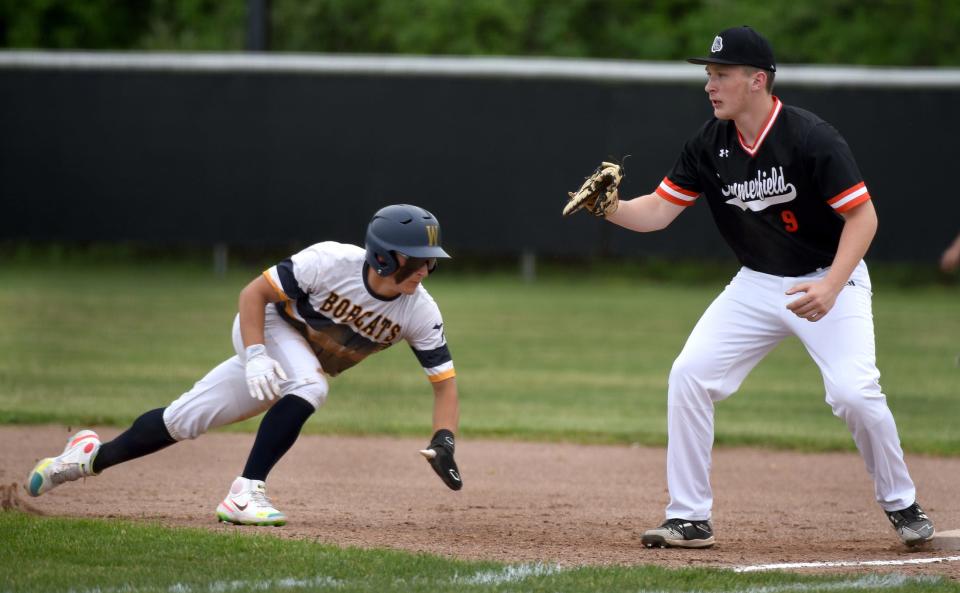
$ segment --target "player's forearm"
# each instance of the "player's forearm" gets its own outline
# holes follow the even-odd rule
[[[459,409],[458,392],[455,378],[450,378],[433,384],[434,391],[433,426],[434,431],[442,429],[446,429],[456,433],[458,429],[459,417]]]
[[[844,285],[849,279],[851,274],[866,253],[875,235],[877,228],[877,218],[872,202],[868,201],[846,214],[844,225],[839,242],[838,248],[826,280],[838,287]]]
[[[245,347],[264,343],[265,308],[269,300],[263,293],[260,281],[267,283],[263,278],[259,277],[246,286],[240,293],[238,306],[239,310],[241,338]]]
[[[684,208],[670,203],[655,194],[648,194],[629,200],[620,201],[617,211],[607,217],[607,220],[627,229],[639,232],[648,232],[660,230],[667,227],[679,214]]]

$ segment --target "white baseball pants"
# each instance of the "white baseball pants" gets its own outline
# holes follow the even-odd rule
[[[280,398],[259,400],[250,396],[245,369],[245,349],[241,341],[238,315],[234,321],[232,336],[234,348],[237,354],[217,366],[164,410],[163,419],[170,434],[175,440],[193,439],[211,429],[241,421],[265,412]],[[328,390],[328,383],[317,358],[305,338],[279,316],[272,305],[267,305],[264,333],[266,353],[281,365],[289,380],[280,381],[281,395],[294,394],[308,402],[316,409],[324,403]]]
[[[700,318],[670,372],[668,392],[668,433],[667,474],[670,500],[665,517],[707,521],[711,515],[713,496],[709,479],[714,431],[714,404],[732,395],[759,361],[787,336],[797,336],[821,370],[827,401],[836,416],[845,421],[875,485],[875,497],[885,511],[901,510],[915,502],[915,488],[904,461],[896,426],[879,384],[879,372],[876,366],[870,280],[866,265],[861,261],[851,277],[854,285],[845,285],[832,309],[816,323],[798,317],[785,307],[800,295],[784,295],[785,291],[799,282],[826,276],[827,269],[802,277],[778,277],[743,268]]]

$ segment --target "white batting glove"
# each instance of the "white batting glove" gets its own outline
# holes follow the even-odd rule
[[[246,348],[246,375],[250,396],[259,400],[267,399],[271,400],[280,395],[280,389],[279,380],[286,380],[287,378],[280,364],[266,354],[265,346],[261,344],[255,344]]]

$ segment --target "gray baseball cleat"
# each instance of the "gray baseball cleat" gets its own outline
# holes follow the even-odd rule
[[[677,518],[669,519],[657,528],[646,531],[643,535],[641,541],[644,546],[650,548],[658,547],[705,548],[711,547],[715,542],[712,526],[709,521],[691,521]]]
[[[913,505],[898,511],[887,511],[886,514],[903,543],[909,546],[916,546],[932,539],[935,532],[934,525],[916,501]]]

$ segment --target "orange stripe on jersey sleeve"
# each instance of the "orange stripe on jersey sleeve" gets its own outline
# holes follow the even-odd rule
[[[441,373],[433,375],[428,375],[428,378],[431,383],[436,383],[456,376],[455,369],[451,368],[451,369]]]
[[[826,202],[838,212],[846,212],[862,204],[871,199],[871,197],[863,181],[834,196]]]
[[[847,189],[828,200],[828,204],[833,205],[837,202],[841,200],[845,197],[853,193],[862,188],[865,188],[865,182],[861,182]]]
[[[267,281],[280,298],[284,301],[289,301],[290,299],[277,284],[276,285],[270,275],[269,270],[267,270],[262,273],[262,275]]]
[[[849,211],[866,202],[871,199],[870,193],[864,192],[863,194],[839,207],[835,209],[836,212],[841,213]]]
[[[676,205],[687,207],[692,205],[699,196],[699,193],[683,188],[675,184],[665,177],[655,191],[656,194],[667,201]]]

